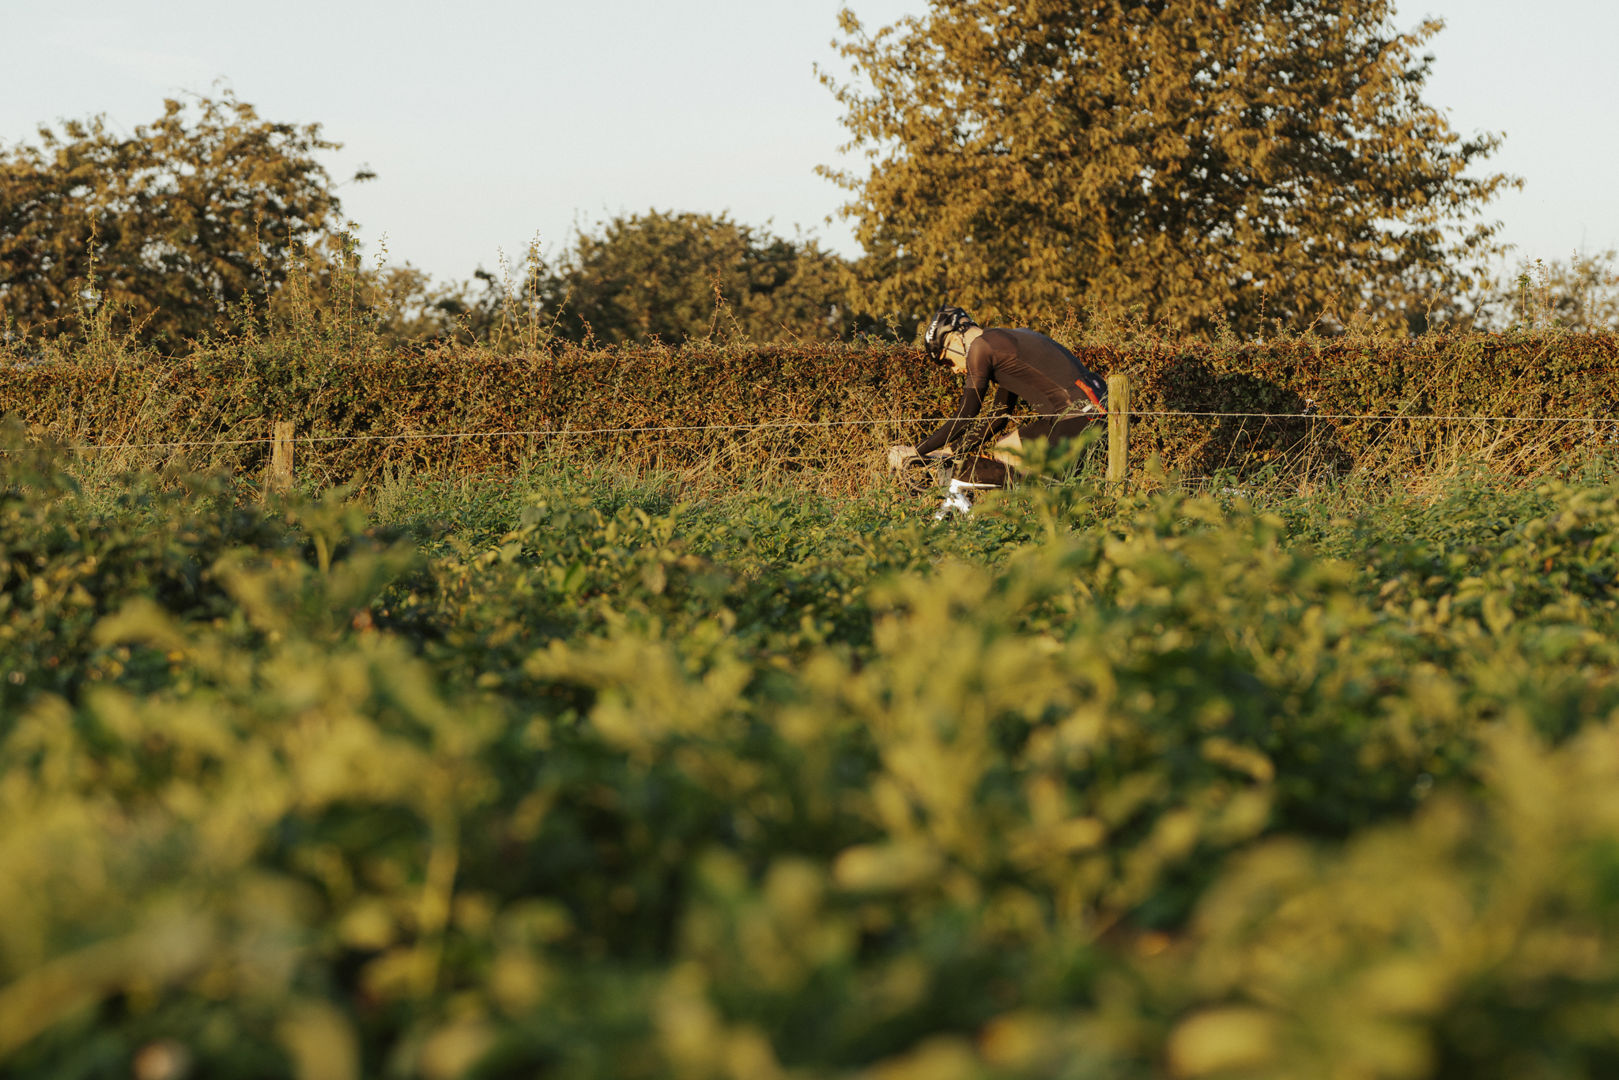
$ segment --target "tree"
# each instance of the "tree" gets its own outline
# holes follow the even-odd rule
[[[416,347],[448,342],[472,343],[486,327],[479,322],[478,304],[467,283],[433,281],[429,274],[407,263],[403,266],[383,268],[369,273],[371,289],[367,298],[377,321],[377,332],[382,339],[395,346]]]
[[[1619,333],[1619,252],[1611,249],[1596,254],[1575,252],[1568,261],[1523,260],[1509,279],[1497,281],[1480,314],[1480,323],[1499,329],[1519,328],[1541,330],[1557,329],[1578,333]]]
[[[930,0],[928,13],[869,34],[846,8],[839,47],[857,77],[847,85],[822,76],[846,110],[843,120],[870,164],[866,176],[824,170],[857,197],[844,208],[868,254],[863,297],[870,310],[919,314],[947,299],[1008,314],[1076,308],[1130,311],[1188,329],[1308,323],[1324,313],[1386,312],[1390,323],[1407,320],[1414,281],[1456,288],[1492,251],[1493,226],[1475,221],[1477,210],[1513,179],[1467,172],[1497,147],[1497,136],[1461,139],[1420,96],[1433,58],[1417,52],[1443,25],[1429,19],[1405,34],[1391,28],[1391,0]]]
[[[341,205],[316,154],[339,147],[321,136],[319,124],[299,126],[261,121],[253,107],[227,92],[218,99],[167,100],[162,117],[121,137],[100,117],[39,130],[39,145],[16,144],[0,150],[0,316],[11,333],[81,334],[85,318],[97,308],[114,313],[147,340],[174,349],[214,327],[227,306],[245,301],[262,311],[296,265],[318,267],[340,249]]]
[[[555,315],[558,333],[577,339],[589,335],[603,342],[645,341],[655,338],[671,343],[735,331],[755,341],[790,337],[825,341],[839,336],[857,324],[846,303],[850,272],[842,260],[810,241],[791,241],[733,221],[727,216],[653,211],[609,221],[598,236],[581,232],[556,269],[542,269],[543,305]]]

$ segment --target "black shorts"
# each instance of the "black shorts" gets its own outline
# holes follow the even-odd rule
[[[1021,441],[1025,443],[1035,438],[1044,438],[1054,444],[1066,441],[1075,437],[1101,417],[1095,413],[1062,417],[1041,417],[1018,427],[1017,431]]]

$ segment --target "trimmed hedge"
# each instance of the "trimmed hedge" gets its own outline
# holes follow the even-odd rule
[[[178,464],[253,472],[265,466],[272,421],[292,419],[297,427],[299,472],[323,482],[378,479],[389,467],[470,473],[511,468],[539,452],[607,459],[635,467],[689,467],[711,462],[722,469],[740,454],[773,460],[786,469],[836,467],[877,460],[884,445],[925,427],[892,423],[906,416],[941,416],[954,405],[950,379],[902,349],[823,346],[767,346],[759,348],[570,350],[513,356],[475,349],[447,349],[420,355],[279,355],[264,348],[201,353],[187,360],[129,359],[52,364],[0,373],[0,412],[15,413],[37,432],[84,444],[213,443],[127,452],[131,465]],[[825,425],[748,431],[750,425],[784,421]],[[448,438],[451,434],[548,431],[542,435],[485,434]],[[675,430],[576,434],[643,427]]]
[[[1084,359],[1105,371],[1121,365],[1135,376],[1134,408],[1143,411],[1270,413],[1300,418],[1142,417],[1131,442],[1191,475],[1206,475],[1226,466],[1248,469],[1274,462],[1337,473],[1351,467],[1417,471],[1453,460],[1456,453],[1485,453],[1499,463],[1530,469],[1614,436],[1600,424],[1532,421],[1523,418],[1611,417],[1613,388],[1619,372],[1619,336],[1436,335],[1406,340],[1293,340],[1232,348],[1153,345],[1126,355],[1109,349],[1084,350]],[[1516,419],[1485,422],[1437,418],[1477,416]],[[1395,421],[1352,418],[1392,415],[1413,417]],[[1311,408],[1319,420],[1303,417]]]
[[[274,419],[296,423],[300,473],[316,483],[378,480],[390,467],[468,473],[510,469],[539,452],[612,461],[634,468],[711,466],[722,472],[744,461],[859,478],[876,468],[886,444],[917,441],[954,407],[960,383],[896,345],[786,345],[543,351],[512,356],[468,347],[406,356],[363,351],[335,354],[329,349],[273,339],[202,350],[186,360],[114,356],[0,371],[0,412],[17,414],[37,432],[84,444],[201,444],[117,451],[132,465],[175,464],[253,472],[264,468]],[[1194,476],[1278,466],[1322,474],[1358,467],[1421,471],[1460,451],[1486,451],[1508,467],[1532,468],[1613,436],[1595,424],[1341,419],[1369,415],[1540,417],[1607,417],[1619,361],[1619,336],[1477,336],[1397,340],[1304,338],[1254,346],[1147,339],[1125,344],[1082,344],[1075,352],[1104,375],[1124,370],[1134,378],[1132,451]],[[1158,412],[1275,413],[1273,418],[1149,415]]]

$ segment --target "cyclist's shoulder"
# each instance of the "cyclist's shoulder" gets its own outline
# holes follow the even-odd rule
[[[986,331],[984,336],[998,335],[998,340],[1016,344],[1061,347],[1059,343],[1047,335],[1028,328],[997,327]]]
[[[999,354],[1014,354],[1038,337],[1031,331],[1002,327],[987,328],[975,341],[974,345]]]
[[[990,339],[994,335],[992,347],[999,353],[1019,356],[1026,360],[1046,357],[1061,356],[1074,360],[1073,353],[1058,341],[1040,332],[1024,328],[996,328],[985,332],[984,339]]]

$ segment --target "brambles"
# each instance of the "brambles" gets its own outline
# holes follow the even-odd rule
[[[916,1076],[1215,1075],[1585,1075],[1606,1071],[1619,1049],[1597,1015],[1617,978],[1611,892],[1614,813],[1619,496],[1597,481],[1513,491],[1457,482],[1437,501],[1353,492],[1256,508],[1169,493],[1114,502],[1085,487],[1025,489],[946,529],[930,524],[927,504],[765,492],[679,506],[666,490],[534,473],[521,491],[390,494],[392,518],[377,522],[340,495],[271,512],[234,505],[222,480],[163,493],[130,477],[128,498],[76,492],[47,455],[5,454],[0,519],[6,577],[0,596],[0,904],[0,1057],[8,1076],[127,1075],[134,1057],[190,1060],[199,1076],[847,1076],[875,1066]]]

